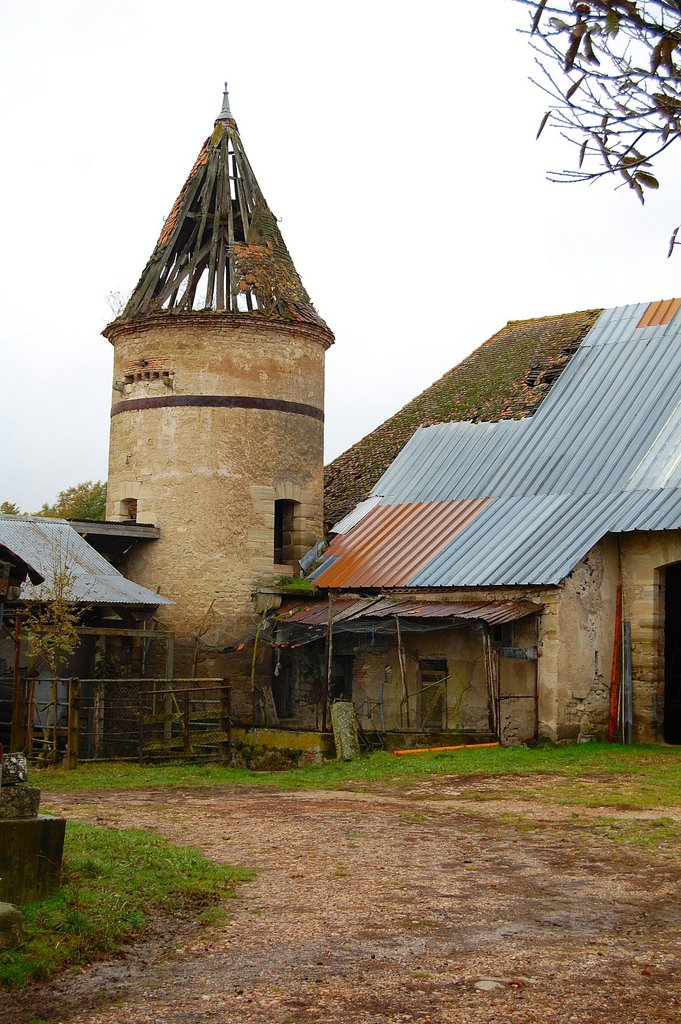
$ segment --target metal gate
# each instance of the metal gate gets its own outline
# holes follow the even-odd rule
[[[72,677],[49,680],[49,690],[39,687],[36,680],[21,678],[13,695],[10,740],[11,750],[23,750],[31,760],[49,764],[64,760],[72,769],[81,761],[114,760],[219,759],[225,763],[231,759],[231,687],[225,678],[177,679],[140,678],[82,679]]]

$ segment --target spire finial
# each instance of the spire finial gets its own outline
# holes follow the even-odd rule
[[[233,120],[233,116],[230,109],[229,100],[228,83],[225,81],[224,88],[222,108],[217,120]]]

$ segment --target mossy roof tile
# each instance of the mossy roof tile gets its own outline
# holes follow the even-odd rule
[[[510,322],[461,362],[382,424],[330,463],[325,469],[325,517],[328,524],[337,522],[351,511],[358,501],[363,500],[418,427],[441,422],[469,420],[494,421],[531,415],[547,395],[552,385],[602,310],[587,310],[566,314]]]

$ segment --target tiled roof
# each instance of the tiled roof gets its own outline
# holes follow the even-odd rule
[[[121,316],[103,331],[110,338],[120,326],[150,316],[213,312],[234,317],[298,322],[314,329],[327,348],[334,337],[313,306],[282,237],[276,217],[268,207],[243,147],[236,122],[231,116],[218,118],[211,136],[204,143],[162,229],[156,245]]]
[[[358,501],[364,499],[419,426],[461,420],[494,421],[527,417],[537,409],[582,339],[597,319],[601,310],[588,310],[562,315],[510,322],[484,344],[380,426],[330,463],[325,469],[325,519],[331,526],[349,513]]]

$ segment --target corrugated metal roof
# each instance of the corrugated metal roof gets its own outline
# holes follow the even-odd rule
[[[44,578],[40,572],[32,565],[27,563],[19,554],[16,550],[4,544],[0,543],[0,560],[8,561],[14,565],[16,570],[23,573],[23,579],[28,576],[32,584],[38,584],[44,582]]]
[[[430,501],[463,499],[492,493],[485,482],[497,467],[503,467],[507,452],[512,453],[519,439],[529,429],[532,419],[508,420],[486,423],[454,422],[419,428],[407,444],[400,455],[376,484],[372,492],[377,501],[381,496],[390,501]]]
[[[681,373],[680,316],[658,327],[636,328],[645,304],[604,311],[536,413],[525,420],[490,423],[449,423],[419,429],[371,493],[394,502],[460,499],[487,496],[601,492],[623,488],[650,489],[681,484],[681,405],[677,388]]]
[[[332,605],[332,625],[356,620],[400,618],[425,619],[436,618],[481,621],[494,625],[515,621],[540,612],[544,606],[525,601],[451,602],[437,601],[417,601],[407,598],[390,598],[381,597],[369,599],[336,599]],[[281,608],[276,617],[280,622],[301,624],[311,627],[327,627],[329,617],[329,605],[322,600],[315,603],[299,603],[291,602]]]
[[[336,537],[329,546],[326,561],[309,577],[320,586],[333,588],[346,587],[404,586],[413,576],[478,515],[487,503],[486,499],[470,501],[380,505],[371,510],[347,536]]]
[[[511,622],[521,619],[531,614],[537,614],[543,609],[542,605],[524,601],[450,602],[438,601],[416,601],[412,599],[382,598],[376,604],[362,611],[358,617],[367,618],[385,618],[397,616],[401,618],[445,618],[452,617],[462,620],[481,620],[493,625]]]
[[[372,496],[358,503],[350,513],[332,527],[331,533],[337,535],[344,535],[356,526],[380,501],[380,496]]]
[[[419,429],[371,492],[378,506],[345,537],[343,547],[330,546],[329,559],[316,571],[319,586],[385,586],[396,585],[425,586],[546,585],[560,582],[602,536],[611,531],[681,528],[681,299],[651,304],[642,303],[604,311],[532,418],[494,423],[449,423]],[[487,506],[444,543],[437,542],[420,551],[419,568],[379,534],[370,553],[364,551],[363,526],[375,516],[390,524],[391,508],[427,507],[489,499]],[[404,547],[406,554],[413,548],[415,531],[407,524]],[[351,575],[357,566],[363,566],[361,575]]]
[[[327,601],[303,602],[292,600],[282,603],[276,614],[277,620],[283,622],[291,621],[311,626],[326,626],[328,622],[329,610]],[[339,622],[360,613],[366,608],[377,603],[378,598],[361,599],[350,598],[334,600],[332,610],[333,622]]]
[[[41,586],[23,585],[20,596],[24,599],[39,599],[59,572],[66,570],[72,578],[71,595],[75,602],[91,604],[127,604],[155,606],[173,604],[169,600],[125,578],[75,531],[65,520],[26,516],[0,516],[0,542],[15,552],[42,575],[47,582]]]
[[[409,581],[412,586],[492,586],[527,584],[550,585],[559,583],[607,530],[612,516],[612,495],[546,495],[507,497],[495,500],[482,515],[475,529],[455,540],[432,559],[427,566]]]

